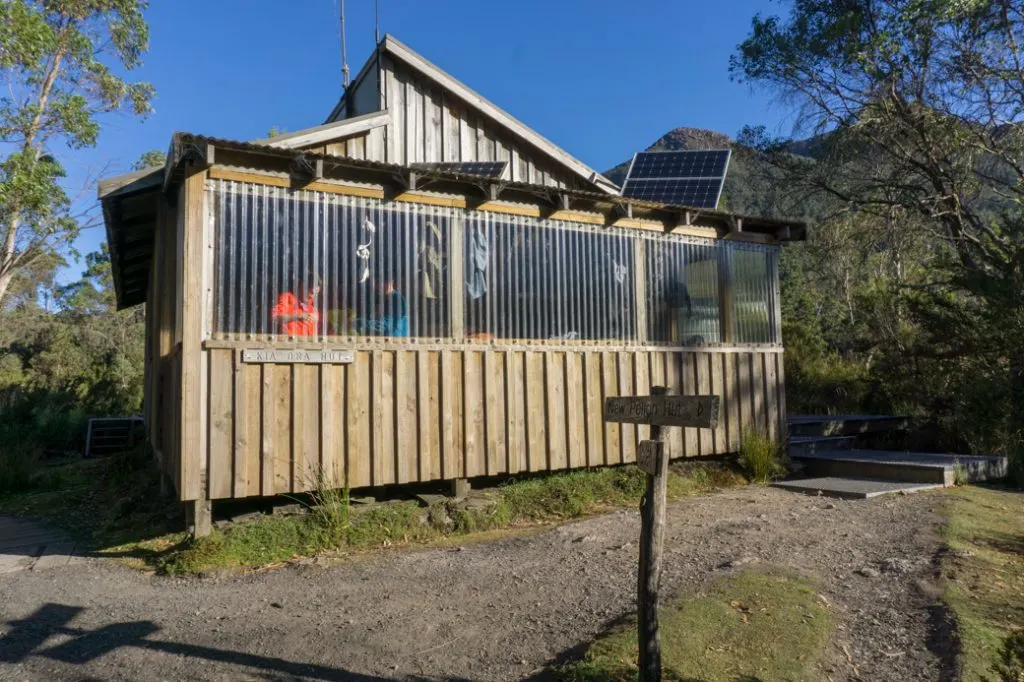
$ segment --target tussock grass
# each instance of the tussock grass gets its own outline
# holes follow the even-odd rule
[[[822,655],[833,627],[833,618],[813,586],[804,580],[786,576],[755,572],[747,572],[720,581],[702,593],[677,597],[664,605],[660,612],[662,659],[666,679],[708,682],[735,682],[739,680],[814,680],[814,666]],[[559,678],[566,682],[631,682],[637,678],[636,620],[630,620],[607,633],[592,644],[582,660],[568,665],[559,671]]]
[[[960,643],[964,682],[1019,682],[1024,671],[1024,587],[1024,494],[1009,490],[966,486],[950,491],[951,501],[946,511],[948,519],[944,532],[949,551],[943,562],[945,576],[944,599],[955,615]]]
[[[765,483],[785,475],[787,468],[786,457],[782,446],[768,437],[765,433],[755,430],[747,430],[742,433],[741,438],[739,462],[741,468],[753,481]]]

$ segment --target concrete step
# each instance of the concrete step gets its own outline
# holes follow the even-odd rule
[[[962,482],[977,482],[1002,478],[1007,475],[1008,463],[1006,457],[864,450],[847,450],[819,451],[806,454],[790,455],[794,461],[803,464],[805,473],[810,476],[882,480],[940,484],[948,487],[957,483],[958,471]]]
[[[931,483],[924,483],[831,477],[814,478],[774,482],[770,485],[778,488],[812,495],[848,499],[868,499],[887,494],[905,494],[927,490],[944,488],[941,484]]]
[[[908,424],[908,418],[899,416],[855,415],[790,415],[787,420],[788,434],[791,438],[802,436],[852,436],[863,434],[906,429]]]
[[[808,455],[820,451],[832,451],[853,449],[856,440],[854,436],[797,436],[789,438],[788,453],[792,456]]]

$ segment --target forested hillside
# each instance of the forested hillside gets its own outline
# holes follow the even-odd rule
[[[918,217],[890,206],[888,212],[869,210],[825,186],[821,179],[841,170],[850,151],[828,134],[801,140],[765,140],[759,130],[744,130],[739,142],[719,132],[683,127],[667,132],[646,150],[733,149],[720,207],[737,213],[807,220],[811,226],[807,243],[786,245],[781,261],[784,337],[790,410],[797,412],[861,412],[911,415],[917,427],[912,433],[916,447],[957,452],[1011,452],[1017,447],[1011,422],[1012,386],[1000,367],[1006,360],[997,344],[1000,310],[983,317],[989,328],[970,322],[979,313],[977,296],[955,284],[964,274],[949,241]],[[983,214],[995,221],[1017,207],[990,195]],[[885,163],[883,153],[866,146],[859,150],[861,166]],[[628,159],[605,173],[620,184],[628,169]]]

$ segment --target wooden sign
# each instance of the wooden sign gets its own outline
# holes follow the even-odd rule
[[[350,350],[315,350],[293,349],[243,349],[241,355],[242,362],[247,363],[302,364],[347,364],[354,362],[354,352]]]
[[[613,397],[606,398],[604,408],[604,420],[608,422],[705,428],[714,428],[717,424],[720,397],[708,395],[697,396],[652,395],[648,396]]]
[[[659,474],[661,470],[661,460],[664,455],[664,442],[659,440],[641,440],[638,445],[636,463],[639,468],[648,474],[654,476]]]

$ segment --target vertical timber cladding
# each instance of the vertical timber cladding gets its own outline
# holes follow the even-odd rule
[[[386,143],[371,151],[368,141],[364,158],[403,165],[421,162],[439,162],[506,161],[510,164],[505,176],[508,180],[559,187],[575,186],[579,183],[574,177],[560,170],[539,151],[512,136],[468,106],[420,76],[410,68],[386,55],[382,61],[382,89],[383,107],[391,113],[392,120],[387,127]]]
[[[242,362],[240,342],[209,342],[208,429],[209,433],[209,490],[213,499],[299,492],[313,488],[320,476],[333,484],[357,487],[536,471],[558,470],[636,461],[636,426],[602,422],[604,397],[648,392],[649,386],[662,384],[688,395],[711,391],[722,394],[718,429],[673,429],[666,446],[672,458],[736,452],[741,428],[778,429],[782,354],[778,352],[697,352],[649,349],[622,351],[557,346],[542,350],[462,346],[418,348],[411,344],[362,344],[355,347],[351,364],[282,364]]]

